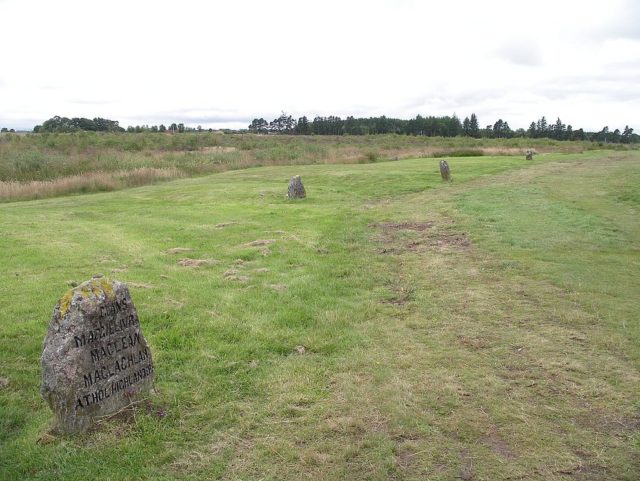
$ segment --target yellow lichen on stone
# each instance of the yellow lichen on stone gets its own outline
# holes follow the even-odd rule
[[[74,289],[70,289],[62,297],[59,302],[60,308],[59,307],[60,316],[63,317],[67,314],[70,308],[74,293]]]
[[[109,280],[105,278],[99,278],[101,279],[96,279],[96,282],[98,282],[102,290],[107,298],[111,300],[114,300],[116,296],[115,295],[112,281]]]
[[[104,278],[98,278],[96,279],[92,279],[80,286],[81,290],[81,294],[86,298],[92,296],[98,298],[103,296],[111,300],[115,299],[112,282]]]
[[[79,293],[85,300],[92,297],[95,299],[102,297],[102,296],[110,300],[114,300],[116,296],[114,292],[112,281],[104,278],[94,278],[71,290],[67,291],[59,301],[60,307],[60,316],[63,317],[69,312],[73,298],[75,293]]]

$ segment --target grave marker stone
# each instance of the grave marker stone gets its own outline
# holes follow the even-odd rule
[[[441,160],[439,164],[440,166],[440,170],[441,176],[443,181],[451,181],[451,177],[450,170],[449,166],[446,160]]]
[[[41,392],[56,416],[56,430],[65,433],[75,433],[85,431],[95,418],[116,413],[152,387],[154,371],[150,349],[142,333],[137,313],[126,284],[101,277],[95,277],[67,292],[56,305],[44,344],[42,358],[42,383]]]
[[[297,176],[292,177],[289,183],[287,196],[291,199],[304,198],[306,197],[305,189],[302,183],[300,175],[295,175]]]

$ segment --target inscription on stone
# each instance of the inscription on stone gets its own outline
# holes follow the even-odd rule
[[[95,418],[115,413],[128,405],[138,396],[152,387],[154,369],[150,349],[142,333],[137,313],[125,284],[100,277],[96,277],[65,293],[56,306],[45,340],[41,362],[43,378],[41,392],[56,416],[56,427],[59,432],[74,433],[86,430]]]

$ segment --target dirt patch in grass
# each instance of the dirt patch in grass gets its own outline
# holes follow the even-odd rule
[[[396,462],[399,468],[404,471],[410,469],[415,464],[418,457],[426,451],[419,448],[425,441],[424,437],[420,434],[404,431],[400,433],[392,434],[391,437],[396,444],[394,449]]]
[[[190,248],[180,247],[173,247],[175,248],[171,248],[165,251],[168,254],[176,254],[180,253],[189,252],[193,249]]]
[[[389,222],[369,224],[369,226],[378,230],[378,234],[373,239],[385,246],[378,249],[379,254],[401,254],[422,249],[444,251],[465,249],[473,245],[466,233],[457,231],[451,222],[436,223],[432,221],[416,222],[402,221],[400,222]]]
[[[215,225],[215,228],[220,229],[224,228],[229,226],[238,224],[238,222],[227,222],[225,223],[219,223]]]
[[[490,448],[493,453],[505,459],[509,460],[513,460],[517,458],[517,457],[504,440],[499,434],[495,432],[491,432],[491,433],[481,438],[481,442]]]
[[[131,428],[137,424],[138,417],[146,415],[162,418],[167,417],[167,412],[164,407],[155,405],[148,399],[143,399],[139,401],[134,402],[112,415],[97,420],[88,431],[90,433],[109,431],[113,433],[116,438],[121,438],[127,435]]]
[[[477,337],[458,336],[458,342],[465,347],[475,350],[482,349],[488,347],[488,343],[486,339],[481,338]]]
[[[610,474],[606,467],[590,463],[583,464],[581,460],[578,464],[565,468],[554,471],[552,474],[562,475],[563,478],[568,477],[573,480],[580,481],[599,481],[611,478]],[[586,453],[576,452],[575,454],[585,460],[590,457]]]
[[[405,230],[420,231],[424,231],[434,226],[434,222],[429,221],[427,222],[393,222],[377,223],[369,224],[369,227],[373,227],[381,229],[384,231],[392,230]]]
[[[133,282],[126,282],[127,286],[130,287],[139,288],[150,289],[154,288],[154,286],[150,284],[145,283]]]
[[[469,481],[473,480],[475,476],[475,472],[474,468],[473,459],[469,451],[463,449],[460,455],[461,461],[461,465],[460,474],[456,477],[464,481]]]
[[[384,304],[394,305],[400,307],[405,305],[411,300],[414,289],[410,288],[402,287],[393,287],[394,295],[390,298],[383,301]]]
[[[8,387],[9,383],[9,379],[1,377],[0,378],[0,389],[4,389],[4,388]]]
[[[396,461],[401,470],[405,470],[409,469],[413,463],[415,458],[415,453],[405,447],[401,445],[396,448]]]
[[[580,418],[580,424],[590,429],[599,434],[624,438],[629,437],[636,433],[640,432],[640,415],[636,416],[629,416],[621,415],[617,416],[611,413],[606,413],[599,411],[592,411]]]
[[[146,398],[132,403],[126,406],[114,414],[97,419],[90,427],[87,433],[88,437],[84,438],[88,443],[94,443],[93,438],[97,435],[110,435],[117,439],[125,438],[137,424],[138,420],[141,416],[151,416],[159,418],[165,418],[168,414],[166,407],[153,403],[150,399]],[[40,445],[56,444],[65,441],[66,437],[61,435],[52,429],[42,435],[37,439],[36,443]]]
[[[246,282],[250,279],[246,276],[240,275],[237,269],[236,269],[231,268],[224,272],[223,276],[225,280],[233,281]]]
[[[184,267],[192,267],[196,268],[210,263],[210,261],[209,260],[201,259],[194,259],[184,258],[186,259],[182,259],[177,262],[178,264]]]
[[[259,239],[254,241],[253,241],[246,244],[245,245],[253,247],[264,246],[271,244],[275,242],[275,239]]]
[[[463,248],[471,246],[471,242],[466,233],[441,233],[436,236],[431,236],[428,240],[430,241],[426,244],[432,247],[456,247]]]

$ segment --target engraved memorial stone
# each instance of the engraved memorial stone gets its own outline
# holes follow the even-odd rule
[[[451,177],[450,170],[449,166],[446,160],[441,160],[439,164],[440,166],[440,170],[441,176],[443,181],[451,181]]]
[[[73,433],[85,431],[95,418],[115,413],[128,405],[138,396],[152,388],[154,370],[150,349],[142,333],[138,317],[127,287],[123,283],[99,277],[95,277],[67,292],[56,305],[44,345],[42,357],[42,383],[41,392],[56,416],[56,430],[65,433]]]
[[[306,193],[300,177],[301,176],[297,175],[292,177],[289,183],[288,190],[288,198],[293,199],[302,198],[306,198]]]

